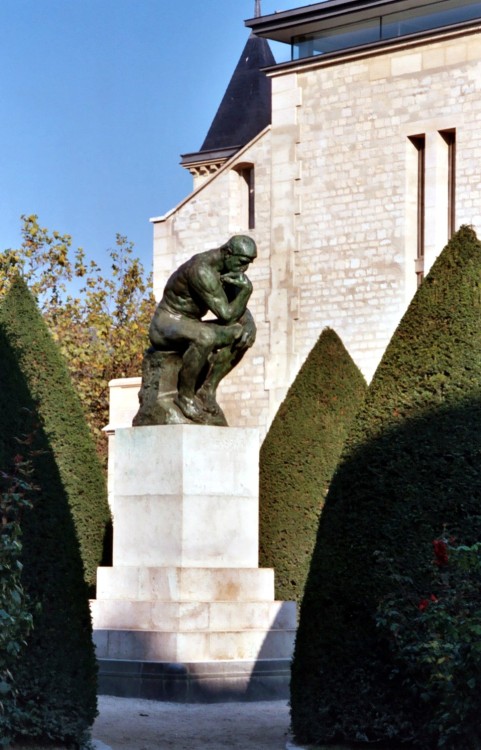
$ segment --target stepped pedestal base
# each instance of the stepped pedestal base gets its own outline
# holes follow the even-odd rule
[[[99,694],[140,698],[160,701],[194,703],[241,701],[277,700],[289,698],[290,666],[290,659],[278,659],[247,661],[218,661],[179,663],[99,659]]]
[[[287,697],[290,659],[292,654],[296,627],[295,602],[274,602],[274,571],[258,568],[258,431],[216,427],[173,425],[159,427],[142,427],[120,430],[115,434],[113,567],[98,569],[97,598],[92,604],[94,636],[100,668],[100,692],[168,700],[244,700]]]
[[[289,658],[292,652],[294,632],[286,629],[266,630],[245,630],[241,629],[229,631],[187,632],[171,631],[120,629],[103,630],[96,627],[95,638],[98,658],[147,661],[169,661],[182,663],[188,661],[247,660],[285,658]]]

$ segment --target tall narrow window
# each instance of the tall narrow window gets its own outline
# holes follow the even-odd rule
[[[239,176],[240,192],[240,213],[241,225],[248,229],[255,229],[255,177],[254,166],[251,164],[242,164],[235,167]]]
[[[417,150],[417,242],[416,265],[417,284],[420,285],[424,277],[424,261],[425,239],[425,164],[426,142],[425,135],[419,135],[408,138]]]
[[[448,193],[447,200],[447,208],[448,238],[451,238],[454,233],[456,228],[455,223],[455,209],[456,187],[456,133],[455,129],[439,131],[447,146],[448,177],[447,184],[447,189]]]
[[[247,217],[247,225],[248,229],[255,229],[255,181],[254,166],[243,167],[241,174],[241,178],[245,181],[245,186],[247,209],[246,213]]]

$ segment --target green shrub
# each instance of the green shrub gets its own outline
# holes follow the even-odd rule
[[[260,566],[275,568],[276,599],[301,601],[316,535],[320,512],[350,424],[365,395],[366,385],[363,377],[335,332],[325,328],[302,366],[279,409],[261,448],[260,457]]]
[[[66,474],[61,474],[57,465],[63,444],[57,439],[63,431],[44,427],[52,417],[42,418],[45,411],[37,396],[43,392],[39,386],[50,372],[52,391],[61,386],[62,378],[53,372],[52,361],[43,345],[52,339],[44,336],[35,314],[26,315],[33,303],[24,285],[16,284],[13,297],[6,300],[0,314],[0,466],[10,466],[17,455],[28,456],[32,464],[33,510],[22,517],[22,583],[33,604],[33,628],[15,666],[15,740],[36,739],[40,742],[61,742],[79,745],[83,742],[96,715],[96,665],[86,583]],[[57,394],[57,419],[70,425],[70,402],[67,394],[64,399]],[[29,332],[30,352],[25,352],[26,340],[13,335],[18,325],[14,326],[15,311]],[[20,297],[24,292],[28,297],[25,304]],[[24,369],[27,362],[32,366],[28,373]],[[80,429],[79,452],[83,432]],[[72,426],[76,418],[73,410]],[[0,716],[0,723],[8,718]]]
[[[416,294],[387,349],[351,431],[330,488],[321,519],[302,605],[292,670],[291,695],[293,732],[299,741],[320,743],[339,741],[380,742],[390,745],[415,739],[429,721],[429,713],[404,686],[402,672],[392,680],[392,644],[376,629],[376,615],[380,602],[387,596],[402,596],[402,578],[412,578],[414,596],[421,598],[429,588],[429,551],[425,542],[436,538],[443,523],[469,546],[481,538],[481,461],[481,355],[481,245],[471,227],[462,227],[447,245]],[[385,559],[395,560],[395,573],[384,564]],[[459,750],[469,748],[466,738],[457,742]]]
[[[73,388],[64,360],[37,308],[34,300],[23,280],[18,277],[3,300],[0,315],[3,329],[26,380],[43,428],[54,452],[60,476],[70,504],[85,570],[85,578],[90,587],[94,587],[97,567],[101,564],[104,536],[109,518],[109,513],[105,481],[92,438],[88,429],[79,399]]]
[[[458,544],[454,538],[445,537],[433,540],[434,558],[427,575],[432,581],[420,600],[415,592],[412,580],[407,577],[399,577],[394,559],[385,561],[392,574],[397,593],[386,597],[379,605],[376,620],[381,636],[387,638],[392,656],[391,678],[397,682],[402,674],[402,689],[411,694],[422,707],[422,715],[427,718],[426,723],[412,722],[415,747],[461,748],[476,750],[481,746],[481,730],[479,724],[479,693],[481,669],[481,542],[468,546]]]
[[[22,567],[20,557],[22,547],[20,523],[23,513],[31,508],[29,496],[33,490],[30,484],[30,463],[17,453],[12,472],[0,471],[0,731],[0,746],[5,747],[11,741],[16,724],[16,686],[15,682],[16,668],[19,656],[25,645],[25,640],[32,627],[31,601],[26,593],[21,580]]]

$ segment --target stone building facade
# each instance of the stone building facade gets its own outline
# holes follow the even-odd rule
[[[258,426],[265,433],[295,375],[325,326],[333,327],[369,381],[421,278],[457,227],[468,223],[481,230],[481,6],[477,18],[431,30],[269,66],[265,72],[271,82],[272,122],[194,186],[194,192],[164,217],[154,218],[154,288],[158,297],[170,272],[192,254],[220,245],[236,232],[250,234],[258,244],[259,256],[249,273],[255,287],[250,306],[258,326],[257,342],[238,367],[221,386],[218,398],[232,426]],[[289,26],[289,12],[273,16],[270,32],[264,16],[246,22],[255,32],[276,39],[275,24]],[[329,0],[308,8],[317,10],[321,27],[328,11],[354,5],[365,8],[380,3]],[[386,1],[385,6],[410,6],[397,0]],[[301,11],[292,12],[293,30]]]

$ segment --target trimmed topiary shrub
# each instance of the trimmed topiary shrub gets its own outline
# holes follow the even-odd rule
[[[35,403],[35,407],[54,453],[59,473],[67,495],[75,525],[85,572],[85,578],[91,589],[95,584],[97,567],[101,564],[105,531],[110,517],[107,498],[106,483],[84,415],[80,401],[73,387],[63,358],[36,306],[34,299],[22,279],[17,278],[4,299],[0,312],[1,322],[6,336],[27,382],[29,391]]]
[[[22,584],[21,546],[21,530],[20,525],[23,514],[31,509],[29,495],[33,491],[30,482],[31,465],[17,453],[11,473],[0,469],[0,731],[0,747],[6,747],[11,740],[15,723],[15,673],[19,657],[33,624],[30,600]]]
[[[325,328],[300,370],[281,405],[262,445],[260,455],[260,566],[275,568],[276,599],[300,601],[303,591],[316,536],[320,512],[349,427],[364,398],[367,387],[362,375],[335,332]]]
[[[447,245],[416,294],[387,349],[351,431],[325,503],[302,604],[292,672],[291,697],[293,729],[298,742],[321,744],[344,741],[381,742],[387,748],[406,741],[423,748],[451,747],[466,750],[480,746],[472,743],[473,722],[481,710],[480,689],[457,737],[426,735],[425,729],[432,717],[429,701],[413,688],[401,663],[393,657],[393,635],[376,626],[388,601],[406,605],[406,584],[415,603],[432,594],[432,542],[439,539],[445,527],[466,545],[475,544],[481,537],[481,245],[471,227],[462,227]]]
[[[53,342],[42,334],[42,322],[35,310],[30,314],[33,302],[24,284],[18,283],[0,310],[0,465],[7,468],[29,460],[32,470],[29,478],[33,488],[29,495],[34,507],[21,517],[22,564],[22,584],[30,599],[34,629],[28,634],[26,646],[12,667],[14,698],[0,715],[0,737],[11,737],[14,741],[35,740],[41,743],[67,743],[78,747],[84,742],[96,715],[96,682],[97,672],[88,599],[88,592],[72,508],[65,480],[56,466],[64,444],[57,439],[62,432],[44,428],[42,404],[36,399],[43,391],[37,386],[47,377],[41,368],[51,373],[51,389],[60,388],[63,379],[53,372],[52,360],[44,347]],[[63,401],[58,393],[57,419],[70,423],[68,395]],[[30,353],[25,353],[26,339],[13,335],[21,322],[29,331]],[[28,374],[22,368],[28,363],[32,369]],[[13,325],[15,312],[19,315],[17,326]]]

